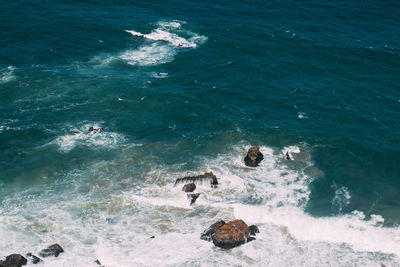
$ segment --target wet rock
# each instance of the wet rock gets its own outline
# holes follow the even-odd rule
[[[40,258],[30,253],[27,253],[26,256],[33,264],[37,264],[38,263],[43,262]]]
[[[203,240],[210,241],[212,240],[212,236],[214,235],[216,230],[225,224],[226,223],[222,220],[220,220],[210,226],[210,227],[203,231],[200,238]]]
[[[259,151],[259,147],[255,146],[252,146],[248,151],[248,152],[245,158],[244,159],[245,165],[251,167],[257,167],[259,164],[263,159],[263,154]]]
[[[247,242],[250,237],[249,229],[246,223],[242,220],[235,220],[229,222],[218,228],[212,238],[214,245],[225,249],[229,249],[238,246]]]
[[[150,239],[154,239],[155,237],[156,236],[151,236]]]
[[[60,253],[62,253],[64,252],[63,248],[59,245],[58,244],[54,244],[48,247],[49,248],[44,249],[39,252],[39,256],[43,257],[47,257],[51,256],[58,257]]]
[[[256,225],[252,225],[250,226],[249,227],[249,231],[251,236],[254,236],[258,233],[260,233],[258,227]]]
[[[104,128],[100,127],[102,128],[98,128],[90,127],[88,131],[92,133],[98,133],[104,131]]]
[[[196,189],[196,185],[193,183],[188,183],[190,184],[185,184],[182,189],[184,192],[192,192]]]
[[[213,188],[217,187],[218,183],[218,180],[216,176],[211,172],[207,172],[203,174],[196,176],[189,176],[177,179],[175,182],[175,185],[182,183],[202,183],[205,181],[209,181],[212,188]]]
[[[286,159],[290,161],[293,159],[291,158],[289,152],[286,152]]]
[[[19,254],[12,254],[8,256],[7,256],[5,260],[6,261],[0,261],[0,267],[19,267],[27,264],[27,259],[21,255]]]
[[[187,196],[190,200],[190,205],[193,205],[196,201],[197,199],[200,195],[200,193],[194,193],[190,194],[187,194]]]

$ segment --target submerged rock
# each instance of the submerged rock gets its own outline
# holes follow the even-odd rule
[[[222,220],[220,220],[210,226],[205,230],[204,229],[203,233],[202,233],[200,238],[203,240],[210,241],[212,240],[212,236],[214,235],[216,230],[225,224],[226,223]]]
[[[63,248],[59,245],[58,244],[54,244],[48,247],[49,248],[44,249],[39,252],[39,256],[43,257],[47,257],[51,256],[58,257],[60,253],[62,253],[64,252]]]
[[[8,256],[7,256],[5,260],[6,261],[0,261],[0,267],[19,267],[27,264],[27,259],[21,255],[19,254],[12,254]]]
[[[207,180],[209,181],[212,188],[214,188],[218,185],[218,181],[216,176],[211,172],[206,172],[206,173],[196,176],[189,176],[177,179],[175,182],[175,185],[182,183],[202,183]]]
[[[190,184],[185,184],[182,189],[184,192],[192,192],[196,189],[196,185],[193,183],[188,183]]]
[[[246,223],[242,220],[235,220],[229,222],[218,228],[212,238],[214,245],[225,249],[229,249],[238,246],[247,242],[250,237],[249,229]]]
[[[196,201],[197,199],[200,195],[200,193],[194,193],[190,194],[187,194],[187,196],[190,200],[190,205],[193,205]]]
[[[262,153],[259,151],[259,147],[256,146],[252,146],[248,151],[248,152],[245,158],[244,159],[245,165],[251,167],[257,167],[259,164],[263,159],[264,158]]]
[[[30,259],[30,261],[34,264],[36,264],[40,262],[43,262],[40,258],[30,253],[28,253],[27,252],[26,257]]]

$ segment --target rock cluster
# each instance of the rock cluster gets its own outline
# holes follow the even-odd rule
[[[175,181],[175,185],[183,183],[187,183],[183,186],[182,190],[187,193],[187,197],[190,201],[190,205],[193,205],[196,201],[200,195],[202,193],[189,193],[192,192],[196,189],[196,183],[200,183],[209,182],[212,188],[216,188],[218,184],[218,180],[216,176],[211,172],[207,172],[203,174],[195,176],[188,176],[181,178],[180,178]]]
[[[0,267],[19,267],[28,263],[28,258],[32,264],[37,264],[41,262],[43,262],[43,260],[36,256],[31,253],[27,253],[26,258],[19,254],[12,254],[6,257],[5,261],[0,261]],[[51,256],[58,257],[60,253],[64,252],[63,248],[58,244],[54,244],[44,249],[39,252],[39,256],[43,257],[47,257]]]

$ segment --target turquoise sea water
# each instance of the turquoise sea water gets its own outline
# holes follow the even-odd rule
[[[222,264],[266,266],[376,266],[400,264],[400,166],[398,158],[400,146],[400,4],[394,1],[316,1],[302,2],[280,1],[78,1],[0,1],[0,234],[6,242],[0,242],[0,257],[13,253],[37,252],[45,246],[58,242],[66,249],[66,255],[46,262],[48,266],[89,266],[96,258],[107,266],[218,266]],[[200,232],[218,219],[230,220],[235,218],[258,225],[261,232],[255,241],[230,251],[222,251],[199,239]],[[200,197],[194,206],[190,206],[180,187],[174,187],[175,178],[212,171],[219,177],[219,188],[199,187]],[[260,146],[265,158],[258,169],[245,167],[243,158],[251,144]],[[89,126],[104,127],[104,132],[96,134],[88,133]],[[291,152],[294,161],[285,161],[284,153]]]

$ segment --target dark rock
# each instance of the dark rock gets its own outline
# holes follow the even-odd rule
[[[27,264],[27,259],[21,255],[19,254],[12,254],[8,256],[7,256],[5,260],[6,261],[0,261],[0,267],[20,267]]]
[[[192,192],[196,189],[196,185],[193,183],[188,183],[190,184],[185,184],[182,189],[184,192]]]
[[[226,223],[222,220],[219,221],[213,224],[207,229],[203,231],[200,238],[203,240],[210,241],[212,240],[212,236],[214,235],[216,230],[220,227],[224,225]]]
[[[256,225],[253,225],[249,226],[250,235],[254,236],[258,233],[260,233],[258,227]]]
[[[190,200],[190,205],[193,205],[196,201],[197,199],[200,195],[200,193],[194,193],[190,194],[187,194],[187,196]]]
[[[104,128],[100,127],[102,128],[98,128],[90,127],[88,131],[92,133],[98,133],[104,131]]]
[[[27,252],[26,257],[30,259],[30,261],[34,264],[36,264],[40,262],[43,262],[40,258],[30,253],[28,253]]]
[[[247,225],[244,221],[240,220],[235,220],[225,224],[217,229],[212,237],[214,245],[225,249],[229,249],[238,246],[247,242],[250,237],[249,230]]]
[[[94,262],[99,265],[101,265],[101,262],[100,261],[96,259]]]
[[[248,151],[248,152],[245,158],[244,159],[245,165],[251,167],[257,167],[259,164],[263,159],[263,154],[259,151],[259,147],[255,146],[252,146]]]
[[[288,160],[292,160],[292,159],[289,154],[289,152],[286,152],[286,159]]]
[[[63,248],[59,245],[58,244],[54,244],[48,247],[49,248],[44,249],[39,252],[39,256],[44,257],[54,256],[57,257],[59,256],[59,254],[64,252]]]
[[[155,237],[156,236],[151,236],[150,239],[154,239]]]
[[[182,183],[202,183],[205,181],[209,181],[211,186],[211,187],[215,188],[217,186],[218,182],[217,177],[211,172],[207,172],[203,174],[196,176],[189,176],[177,179],[175,183],[175,185]]]

